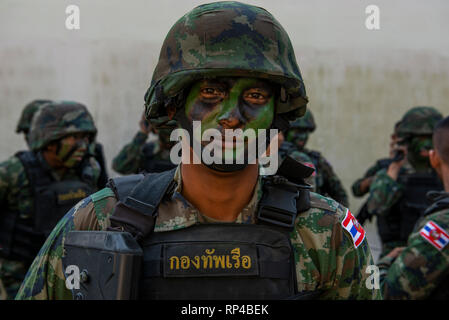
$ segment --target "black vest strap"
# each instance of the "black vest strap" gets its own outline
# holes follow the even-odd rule
[[[43,169],[36,154],[31,151],[21,151],[17,152],[15,156],[21,161],[24,167],[29,182],[33,190],[36,187],[49,185],[53,180],[48,172]]]
[[[147,236],[153,231],[158,208],[159,204],[169,188],[174,182],[173,177],[177,168],[160,173],[145,175],[141,181],[131,191],[125,198],[126,193],[124,191],[129,189],[130,181],[125,178],[121,178],[111,179],[110,184],[118,197],[119,201],[113,213],[110,218],[112,230],[119,229],[129,232],[139,240]],[[125,186],[125,190],[121,186]],[[136,176],[134,179],[138,179]]]

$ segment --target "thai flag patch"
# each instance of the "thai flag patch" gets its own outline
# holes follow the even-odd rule
[[[363,228],[349,210],[348,208],[345,217],[341,223],[344,229],[348,231],[352,238],[354,243],[354,247],[357,248],[362,243],[365,238],[365,231]]]
[[[447,232],[435,223],[432,221],[430,221],[426,223],[426,224],[420,231],[420,235],[436,248],[441,251],[449,242],[449,236]]]

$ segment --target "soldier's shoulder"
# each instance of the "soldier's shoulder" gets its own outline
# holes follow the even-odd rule
[[[432,213],[426,216],[420,221],[419,226],[420,227],[424,227],[424,226],[429,224],[430,223],[436,224],[436,226],[440,228],[447,234],[449,234],[449,208],[447,207],[446,207]],[[449,238],[448,241],[449,243]]]
[[[74,217],[75,229],[78,230],[106,230],[110,226],[109,218],[113,211],[117,202],[117,199],[114,192],[110,188],[106,187],[92,194],[77,205],[75,207]]]
[[[21,181],[26,180],[26,174],[25,169],[22,163],[18,157],[15,155],[10,157],[6,160],[0,163],[0,180],[4,180],[6,182],[11,185],[17,185]]]
[[[311,224],[311,226],[317,227],[317,226],[326,228],[333,229],[334,225],[340,223],[343,219],[346,213],[347,209],[336,201],[328,197],[312,192],[310,192],[310,208],[298,215],[308,221],[308,224]]]
[[[19,158],[18,157],[16,153],[15,155],[11,156],[6,160],[0,163],[0,168],[4,170],[8,170],[21,169],[23,170],[23,165]]]

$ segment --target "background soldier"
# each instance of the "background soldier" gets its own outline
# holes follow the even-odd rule
[[[23,132],[25,136],[25,139],[28,144],[30,126],[34,115],[39,109],[43,105],[52,102],[51,100],[42,100],[35,100],[26,105],[22,112],[21,116],[18,123],[16,131],[18,133]],[[108,176],[107,171],[105,158],[102,145],[96,141],[94,152],[94,156],[100,165],[101,169],[100,175],[98,179],[98,184],[99,188],[104,188],[108,180]]]
[[[443,182],[445,192],[434,193],[434,202],[425,212],[425,216],[418,224],[408,239],[407,248],[400,247],[392,251],[379,261],[381,287],[384,299],[449,299],[449,116],[444,119],[439,122],[435,128],[433,138],[434,149],[429,152],[430,163],[436,171]]]
[[[308,191],[299,186],[311,169],[292,160],[301,170],[292,184],[284,179],[260,179],[258,164],[204,164],[181,164],[177,169],[145,176],[131,176],[114,179],[111,188],[106,188],[87,198],[64,217],[47,240],[31,268],[18,294],[17,299],[46,299],[71,298],[72,294],[65,286],[63,260],[68,264],[78,257],[68,254],[63,257],[63,248],[70,250],[66,241],[77,233],[73,230],[126,230],[136,236],[150,261],[144,260],[139,298],[164,299],[198,299],[281,298],[307,294],[325,299],[379,299],[379,291],[365,287],[366,268],[373,260],[363,231],[348,210],[333,200]],[[179,19],[171,29],[164,42],[151,85],[145,97],[147,118],[166,126],[174,119],[184,129],[191,132],[193,120],[201,121],[202,129],[214,128],[220,130],[240,128],[269,129],[277,123],[277,118],[294,119],[304,114],[307,100],[304,86],[290,41],[282,26],[264,9],[236,2],[217,2],[199,6]],[[216,255],[216,264],[189,264],[189,271],[184,263],[188,257],[201,256],[210,262],[214,253],[229,258],[233,253],[233,263],[220,264]],[[180,253],[183,257],[183,269],[170,268],[169,258],[174,260]],[[165,248],[169,251],[161,257],[161,243],[168,246],[168,236],[178,244]],[[123,198],[124,188],[133,178],[132,194]],[[163,263],[167,276],[159,274]],[[282,248],[270,246],[275,239]],[[288,219],[282,222],[276,212]],[[259,246],[259,258],[253,246]],[[290,174],[300,171],[286,170]]]
[[[0,255],[3,261],[0,275],[10,298],[14,296],[24,277],[27,269],[48,235],[56,223],[69,208],[88,195],[98,189],[99,165],[93,157],[87,156],[97,132],[92,118],[85,106],[71,102],[51,102],[41,106],[34,117],[29,134],[28,142],[32,151],[20,151],[0,165]]]
[[[328,196],[348,207],[349,204],[347,195],[340,180],[335,173],[330,163],[324,158],[320,152],[304,148],[307,142],[310,134],[315,131],[316,127],[313,115],[309,109],[308,109],[305,115],[291,124],[291,128],[286,133],[286,141],[294,144],[298,150],[308,155],[312,161],[316,169],[316,175],[315,179],[316,183],[316,192],[323,195]]]
[[[387,169],[393,159],[397,156],[396,151],[397,145],[397,127],[399,126],[399,122],[397,122],[394,127],[394,131],[391,135],[389,150],[389,158],[385,158],[377,160],[375,164],[368,169],[365,174],[362,178],[356,180],[353,184],[351,188],[353,193],[355,197],[361,197],[368,193],[372,181],[376,173],[382,169]]]
[[[366,203],[368,215],[377,215],[378,231],[383,245],[381,257],[396,247],[404,245],[417,220],[423,213],[427,206],[425,194],[431,190],[442,190],[442,186],[435,172],[430,165],[428,154],[432,146],[432,132],[437,122],[442,119],[442,115],[435,109],[431,107],[415,107],[408,111],[403,117],[397,129],[399,147],[396,149],[403,152],[404,156],[403,160],[390,163],[389,168],[380,170],[375,176],[370,188],[370,194]]]
[[[142,171],[149,172],[160,172],[174,168],[176,165],[173,164],[170,159],[170,150],[174,143],[170,139],[171,130],[167,129],[161,129],[157,130],[153,128],[145,118],[143,114],[141,121],[139,123],[140,129],[133,139],[132,142],[124,146],[117,156],[113,160],[113,169],[121,174],[129,174],[138,173]],[[156,141],[146,143],[146,141],[150,132],[158,135],[158,140]]]
[[[16,129],[16,132],[19,133],[23,132],[25,136],[25,139],[27,143],[28,144],[30,126],[34,115],[41,105],[51,102],[51,100],[39,99],[38,100],[34,100],[26,105],[23,110]]]

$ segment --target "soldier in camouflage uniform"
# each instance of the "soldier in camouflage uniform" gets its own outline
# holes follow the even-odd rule
[[[416,227],[408,239],[407,247],[400,247],[392,251],[379,261],[380,277],[381,288],[385,299],[449,299],[449,117],[447,117],[438,123],[435,129],[433,138],[434,150],[430,151],[429,156],[431,164],[443,182],[445,192],[435,193],[434,202],[425,212],[424,218],[417,223]]]
[[[353,194],[357,197],[361,197],[368,193],[370,186],[375,174],[382,169],[386,169],[389,165],[395,156],[395,149],[397,141],[397,128],[399,125],[399,121],[395,125],[393,134],[391,134],[389,158],[385,158],[377,160],[375,164],[368,169],[363,177],[356,180],[351,187]]]
[[[188,131],[192,129],[192,120],[201,121],[202,130],[213,127],[220,129],[248,128],[269,129],[278,118],[293,119],[304,114],[307,101],[303,82],[288,35],[271,14],[261,8],[236,2],[216,2],[196,7],[177,21],[165,39],[151,85],[145,97],[147,117],[155,124],[162,126],[179,125]],[[258,164],[191,164],[183,163],[174,170],[144,176],[131,176],[114,179],[115,183],[87,198],[69,211],[56,227],[34,261],[16,299],[72,299],[72,292],[66,288],[63,261],[71,257],[64,255],[65,241],[77,230],[90,230],[86,234],[94,234],[92,230],[123,230],[133,232],[146,251],[145,239],[168,236],[179,237],[183,234],[214,228],[225,228],[239,238],[246,238],[246,232],[234,233],[245,229],[251,234],[262,228],[260,211],[268,194],[264,188],[269,187],[258,174]],[[380,299],[379,290],[366,288],[365,283],[369,275],[365,270],[373,261],[364,232],[347,209],[334,200],[310,192],[310,202],[304,200],[305,207],[295,207],[288,233],[282,233],[292,245],[292,256],[285,268],[272,268],[260,259],[262,273],[255,277],[241,277],[247,272],[238,264],[222,264],[221,277],[206,277],[216,269],[202,269],[203,276],[193,269],[194,279],[187,276],[171,278],[170,286],[194,280],[192,284],[182,289],[166,291],[167,286],[154,286],[147,284],[155,279],[150,277],[141,281],[140,298],[153,297],[154,290],[166,290],[164,294],[155,298],[191,299],[232,298],[273,298],[278,287],[267,290],[259,281],[272,283],[284,278],[289,269],[288,279],[298,294],[311,293],[322,299]],[[130,225],[120,225],[120,213],[130,206],[130,195],[120,201],[120,182],[142,179],[132,190],[140,192],[145,184],[144,200],[159,198],[153,206],[139,200],[133,203],[145,203],[142,208],[155,208],[155,214],[148,212],[144,222]],[[223,242],[229,232],[208,233],[227,249],[230,245]],[[173,246],[174,250],[182,249],[184,254],[199,249],[197,244]],[[159,269],[156,261],[145,261],[143,268],[150,268],[157,273]],[[205,294],[205,285],[215,281],[221,281]],[[154,222],[148,229],[151,235],[139,230]],[[267,249],[276,256],[281,253],[280,249]],[[257,241],[263,241],[269,233],[261,233]],[[257,284],[259,291],[253,285],[241,286],[248,281]],[[268,275],[274,272],[279,274],[274,279]],[[311,169],[298,164],[303,171]],[[170,279],[156,278],[163,282]],[[240,255],[240,249],[233,253]]]
[[[305,148],[309,136],[316,128],[314,118],[310,110],[308,109],[305,115],[291,124],[291,128],[286,133],[286,141],[295,144],[298,150],[308,155],[311,159],[316,169],[316,192],[323,195],[328,196],[346,206],[349,206],[347,195],[340,180],[333,170],[331,164],[324,158],[320,152]]]
[[[425,194],[429,191],[435,189],[443,189],[435,172],[430,165],[428,154],[432,146],[432,133],[436,123],[442,119],[442,114],[432,107],[414,107],[404,115],[397,129],[398,138],[399,140],[397,150],[404,152],[403,160],[392,162],[387,168],[377,172],[370,187],[370,193],[366,203],[366,208],[369,215],[376,215],[379,234],[383,244],[381,257],[396,247],[404,246],[417,220],[423,213],[427,206]]]
[[[27,104],[24,108],[21,114],[16,130],[17,134],[23,132],[25,136],[25,139],[28,145],[28,143],[30,126],[31,126],[32,119],[34,115],[43,104],[50,103],[51,101],[52,100],[37,99],[39,100],[34,100]]]
[[[0,201],[1,205],[0,218],[0,258],[1,262],[0,278],[6,288],[9,299],[14,297],[20,285],[31,262],[48,235],[48,230],[52,229],[61,216],[56,216],[58,208],[51,206],[57,203],[60,211],[65,211],[77,202],[98,189],[97,183],[100,172],[99,166],[94,158],[85,156],[97,132],[92,119],[86,108],[82,105],[70,102],[51,102],[40,106],[33,119],[28,140],[31,151],[20,151],[0,165]],[[58,193],[58,200],[53,198]]]
[[[139,173],[143,171],[150,172],[160,172],[174,168],[175,166],[170,159],[170,150],[174,143],[170,141],[170,136],[171,130],[165,129],[155,130],[142,115],[140,123],[140,129],[131,142],[123,147],[119,153],[113,160],[112,166],[115,171],[121,174],[128,174]],[[158,140],[153,142],[146,143],[148,136],[151,131],[158,135]]]

